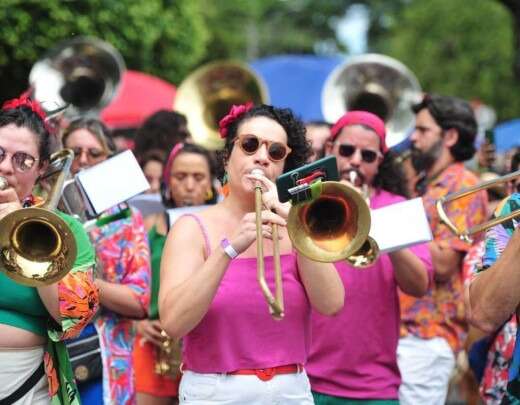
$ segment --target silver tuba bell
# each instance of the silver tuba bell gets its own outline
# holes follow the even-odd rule
[[[385,121],[387,132],[386,144],[390,147],[395,146],[406,138],[414,122],[414,115],[410,108],[412,104],[420,101],[422,93],[418,80],[410,70],[400,62],[388,56],[376,54],[365,54],[350,58],[347,62],[335,68],[326,80],[322,93],[322,110],[325,120],[334,123],[347,111],[354,110],[363,110],[371,112],[377,115]]]
[[[31,70],[29,77],[29,81],[33,92],[32,96],[41,103],[48,114],[68,106],[65,114],[69,119],[74,117],[90,115],[95,116],[111,101],[117,92],[125,69],[124,60],[118,51],[111,45],[99,39],[87,37],[77,37],[61,42],[46,53],[44,57],[36,63]]]

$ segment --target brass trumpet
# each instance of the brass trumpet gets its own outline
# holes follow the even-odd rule
[[[75,239],[69,226],[60,216],[53,212],[59,201],[62,187],[71,165],[74,157],[73,151],[63,150],[52,155],[49,170],[59,171],[57,178],[53,184],[45,203],[41,205],[17,210],[5,216],[0,222],[0,271],[18,283],[34,287],[39,287],[55,283],[65,276],[71,269],[75,260],[77,251]],[[7,182],[4,180],[0,182],[6,187]]]
[[[156,348],[157,358],[155,364],[155,373],[162,376],[168,376],[175,379],[180,373],[181,359],[181,352],[182,346],[180,340],[175,340],[169,337],[163,329],[160,334],[163,339],[160,347]]]
[[[440,220],[456,235],[462,240],[468,243],[472,243],[471,235],[477,234],[504,222],[520,216],[520,210],[513,211],[511,214],[496,217],[481,224],[476,225],[468,229],[459,229],[451,221],[444,209],[444,204],[449,203],[475,193],[492,187],[497,184],[505,183],[513,180],[520,176],[520,170],[496,179],[487,181],[460,191],[449,194],[437,200],[436,207]],[[507,198],[499,205],[500,207]]]
[[[274,296],[267,284],[265,276],[265,268],[263,247],[262,220],[261,214],[263,205],[262,198],[262,190],[261,185],[258,181],[255,185],[255,203],[256,223],[257,245],[257,278],[263,294],[267,301],[272,317],[277,320],[283,319],[284,313],[283,290],[280,257],[278,233],[278,226],[275,224],[272,225],[273,249],[273,257],[275,276],[275,292]],[[254,169],[251,174],[264,174],[260,169]]]

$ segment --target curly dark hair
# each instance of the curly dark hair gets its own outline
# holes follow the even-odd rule
[[[245,121],[251,118],[260,116],[269,118],[280,124],[284,129],[287,135],[287,143],[291,151],[285,160],[284,169],[284,173],[301,166],[306,163],[312,153],[311,145],[306,138],[306,130],[302,121],[296,117],[290,109],[284,108],[278,108],[268,105],[258,105],[242,115],[228,126],[228,130],[225,142],[224,150],[218,154],[219,162],[221,164],[220,171],[220,178],[223,174],[223,168],[233,149],[235,140],[239,126]]]
[[[199,154],[204,157],[207,161],[210,173],[210,178],[212,194],[212,197],[205,202],[205,204],[215,204],[218,198],[218,194],[213,181],[216,177],[217,168],[216,163],[213,157],[208,150],[198,145],[193,144],[189,143],[185,143],[175,158],[185,153]],[[163,204],[166,208],[176,208],[175,203],[171,197],[168,185],[163,182],[161,184],[161,196]]]
[[[475,153],[476,149],[474,144],[478,128],[474,113],[469,103],[464,100],[455,97],[427,94],[422,101],[412,106],[412,111],[416,114],[423,109],[427,109],[437,123],[443,130],[456,129],[458,133],[458,142],[449,149],[455,161],[460,162],[471,159]]]
[[[138,159],[147,151],[151,149],[159,149],[168,151],[179,142],[184,142],[189,134],[187,130],[187,118],[182,114],[174,111],[164,110],[160,110],[148,117],[142,125],[137,131],[134,140],[134,152]]]
[[[41,117],[30,108],[26,106],[21,106],[12,109],[0,110],[0,127],[2,127],[13,124],[21,128],[25,128],[36,134],[38,140],[39,158],[39,165],[40,167],[49,160],[52,150],[53,143],[51,138],[52,136],[46,127],[44,122]]]
[[[378,168],[378,172],[373,181],[374,188],[379,188],[392,193],[409,198],[409,194],[406,186],[407,184],[407,180],[401,164],[398,163],[399,154],[393,150],[389,150],[384,155],[383,160]]]

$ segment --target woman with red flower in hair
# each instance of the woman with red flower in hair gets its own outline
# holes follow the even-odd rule
[[[77,253],[73,268],[64,278],[53,284],[42,287],[29,287],[15,282],[0,272],[0,366],[0,404],[79,404],[79,399],[63,340],[77,336],[94,315],[98,307],[98,292],[93,281],[93,269],[95,262],[94,250],[81,224],[71,217],[60,212],[56,212],[67,224],[75,237]],[[0,112],[0,176],[3,180],[4,186],[0,193],[0,220],[12,212],[34,204],[36,198],[32,194],[40,176],[44,173],[49,162],[52,140],[44,113],[37,102],[31,100],[26,96],[5,103]]]
[[[344,301],[344,288],[333,264],[315,262],[294,251],[285,226],[290,207],[279,202],[273,181],[283,173],[304,164],[311,153],[306,139],[303,123],[294,117],[290,110],[265,105],[257,106],[233,106],[231,113],[220,122],[220,133],[226,139],[222,162],[226,172],[228,195],[223,201],[196,215],[180,217],[172,228],[165,244],[161,266],[161,284],[159,296],[159,312],[162,326],[171,337],[183,339],[183,375],[179,390],[180,404],[245,404],[281,403],[286,404],[313,404],[309,381],[304,370],[310,342],[310,316],[312,308],[323,314],[333,315],[342,308]],[[267,282],[271,290],[274,286],[272,224],[278,224],[281,266],[286,305],[284,319],[276,320],[271,317],[256,278],[255,186],[261,184],[264,209],[261,214]]]

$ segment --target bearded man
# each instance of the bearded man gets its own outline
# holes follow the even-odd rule
[[[418,194],[422,196],[434,239],[429,245],[434,269],[434,283],[429,292],[419,299],[400,293],[401,315],[401,337],[398,347],[398,363],[402,378],[399,394],[400,405],[431,404],[444,405],[447,394],[449,379],[454,368],[456,355],[461,349],[466,337],[467,327],[464,310],[463,289],[461,273],[463,257],[471,246],[454,235],[441,223],[435,207],[436,201],[443,196],[474,185],[478,182],[478,178],[464,167],[463,162],[472,158],[475,152],[474,142],[477,131],[477,123],[469,103],[458,98],[438,95],[426,95],[421,102],[412,107],[416,117],[415,130],[411,136],[412,148],[412,162],[420,178],[415,188]],[[486,219],[487,197],[483,191],[445,205],[447,214],[458,229],[466,229]]]

